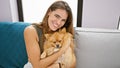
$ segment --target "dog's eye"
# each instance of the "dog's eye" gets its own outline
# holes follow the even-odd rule
[[[52,43],[57,43],[55,41]]]
[[[61,42],[61,40],[58,41]]]

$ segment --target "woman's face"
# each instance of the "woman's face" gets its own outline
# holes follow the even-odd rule
[[[48,25],[51,30],[54,31],[55,31],[60,28],[64,25],[67,19],[68,15],[66,11],[61,9],[57,9],[54,11],[50,11],[48,15],[49,15],[48,21]]]

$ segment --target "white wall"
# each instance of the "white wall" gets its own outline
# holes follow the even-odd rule
[[[8,0],[0,0],[0,21],[12,21],[10,8],[10,1]]]
[[[11,11],[12,17],[12,21],[14,22],[19,21],[18,12],[17,4],[17,0],[10,0]]]
[[[5,21],[8,22],[6,21],[11,22],[18,21],[18,17],[17,4],[16,0],[0,0],[0,22],[4,21],[5,23]]]
[[[118,24],[118,20],[120,15],[120,0],[83,0],[83,12],[82,27],[98,28],[103,28],[112,29],[116,29]]]
[[[55,0],[22,0],[23,6],[23,7],[24,21],[27,22],[33,23],[34,22],[41,22],[48,8]],[[74,26],[76,26],[77,20],[77,0],[64,0],[69,3],[67,4],[69,4],[71,8],[73,13],[73,16],[74,20],[73,18],[74,22]]]

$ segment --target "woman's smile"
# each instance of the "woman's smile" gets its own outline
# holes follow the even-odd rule
[[[58,28],[59,25],[55,22],[52,22],[53,26],[56,28]]]

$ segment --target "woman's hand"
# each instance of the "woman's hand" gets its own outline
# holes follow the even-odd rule
[[[57,63],[55,63],[50,66],[46,68],[59,68],[59,64]]]

